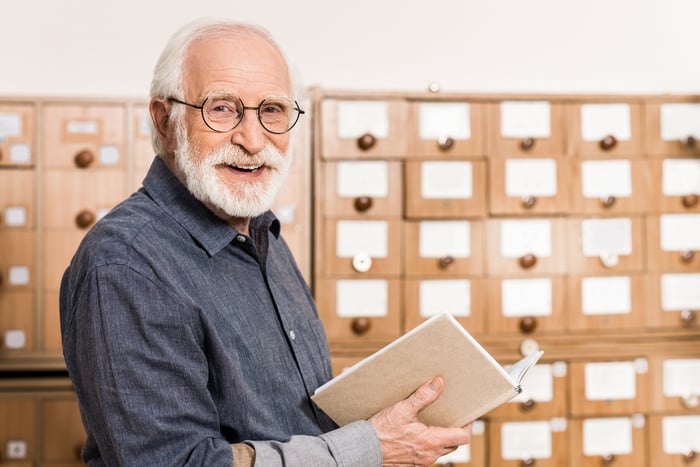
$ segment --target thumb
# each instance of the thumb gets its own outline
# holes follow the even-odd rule
[[[436,377],[419,387],[407,400],[407,401],[414,410],[416,414],[421,410],[429,405],[437,399],[442,392],[444,385],[443,379],[440,377]]]

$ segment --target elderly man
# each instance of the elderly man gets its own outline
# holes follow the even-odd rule
[[[87,437],[82,456],[89,465],[167,466],[186,465],[227,466],[338,466],[425,465],[470,440],[470,427],[450,429],[426,426],[417,421],[416,413],[440,396],[442,381],[438,378],[423,385],[410,397],[365,420],[339,428],[309,400],[314,390],[331,377],[327,342],[311,296],[280,234],[280,225],[269,208],[288,171],[289,133],[303,113],[294,97],[289,68],[279,46],[258,27],[225,21],[198,21],[175,33],[158,60],[152,84],[150,109],[157,155],[139,191],[115,208],[87,234],[63,278],[61,289],[61,324],[65,360],[76,390]]]

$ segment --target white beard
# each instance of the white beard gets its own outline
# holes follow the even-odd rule
[[[216,148],[197,164],[192,161],[200,155],[198,149],[191,147],[184,125],[178,127],[176,135],[178,146],[175,152],[175,163],[185,177],[185,184],[191,193],[204,204],[235,218],[252,218],[262,214],[271,208],[276,196],[288,175],[290,163],[289,158],[282,155],[273,145],[268,143],[259,153],[252,155],[236,145],[225,143]],[[259,170],[266,170],[267,174],[259,180],[238,184],[234,186],[224,184],[216,173],[220,170],[230,170],[215,167],[224,164],[239,167],[255,167],[264,166]]]

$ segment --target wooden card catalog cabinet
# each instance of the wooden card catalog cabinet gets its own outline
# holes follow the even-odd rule
[[[321,182],[323,189],[323,195],[320,200],[323,217],[400,218],[402,213],[402,195],[403,191],[401,163],[397,161],[367,160],[341,160],[330,162],[321,162],[323,172]]]
[[[641,357],[632,360],[616,361],[606,361],[572,362],[570,366],[571,370],[571,388],[581,388],[571,393],[571,413],[576,416],[602,416],[626,414],[643,413],[649,409],[649,395],[650,381],[648,363],[646,358]]]
[[[649,186],[651,207],[649,212],[660,213],[700,213],[700,156],[694,159],[684,158],[670,158],[650,160],[649,165],[650,181]]]
[[[645,264],[645,251],[643,237],[643,223],[642,218],[638,217],[604,218],[568,218],[569,243],[568,247],[570,271],[577,273],[598,274],[614,274],[622,272],[642,272]]]
[[[483,104],[471,102],[426,100],[410,102],[409,135],[409,156],[414,158],[450,160],[454,158],[460,159],[466,157],[484,157],[485,153],[484,122],[484,109]]]
[[[37,441],[35,437],[35,402],[30,398],[13,393],[14,394],[0,394],[0,444],[0,465],[24,465],[31,466],[37,446]]]
[[[662,214],[658,216],[647,216],[647,228],[648,266],[651,271],[686,272],[695,272],[700,271],[700,214]]]
[[[488,279],[488,326],[489,332],[502,335],[507,334],[514,334],[528,336],[553,333],[563,331],[565,327],[564,307],[565,303],[565,279],[561,277],[533,277],[521,278]]]
[[[0,167],[0,229],[10,228],[11,229],[30,229],[35,226],[34,211],[35,200],[34,195],[35,186],[34,179],[34,171],[25,169],[4,168]]]
[[[652,99],[645,105],[646,125],[646,139],[649,156],[658,158],[673,157],[700,157],[700,102],[697,98],[693,99],[678,98],[673,100],[668,99],[660,100]]]
[[[487,221],[487,248],[488,260],[486,264],[489,275],[518,275],[522,276],[563,274],[566,270],[565,220],[557,218],[497,219],[493,218]]]
[[[601,158],[612,159],[620,157],[631,158],[642,158],[642,144],[641,104],[634,102],[610,102],[589,102],[569,105],[567,115],[569,131],[569,154],[586,158]]]
[[[472,221],[466,220],[436,220],[408,221],[404,223],[404,247],[403,252],[405,256],[403,272],[406,277],[416,276],[446,277],[467,275],[474,276],[483,276],[485,255],[483,250],[484,240],[484,225],[482,221]]]
[[[316,296],[319,312],[329,339],[333,341],[353,341],[357,342],[376,341],[387,342],[396,338],[401,334],[401,292],[399,280],[382,278],[370,279],[322,279],[317,282]]]
[[[41,459],[43,463],[64,463],[68,465],[82,465],[80,456],[86,435],[81,420],[77,402],[74,396],[46,397],[39,401],[40,413],[40,422],[42,441]]]
[[[459,160],[411,160],[405,162],[405,214],[408,219],[425,218],[467,218],[484,216],[486,212],[486,165],[485,161]]]
[[[670,415],[666,416],[657,415],[650,417],[649,438],[650,466],[676,467],[700,467],[700,415]]]
[[[649,194],[649,167],[647,161],[623,159],[599,160],[572,159],[571,163],[572,167],[571,202],[571,213],[601,216],[627,214],[641,214],[648,210],[650,201],[654,197]]]
[[[647,281],[645,276],[637,274],[636,275],[602,276],[569,276],[567,292],[567,328],[571,330],[597,332],[595,333],[637,330],[638,332],[644,329],[646,320],[645,295]]]
[[[700,354],[693,357],[675,356],[655,356],[650,361],[650,371],[652,383],[651,408],[655,413],[671,413],[687,415],[692,414],[700,416]]]
[[[647,323],[652,327],[690,331],[697,331],[700,327],[700,273],[666,273],[649,275],[647,284],[648,310]]]
[[[321,154],[324,159],[348,159],[397,158],[405,156],[407,149],[407,139],[405,133],[407,126],[408,104],[402,99],[327,99],[321,101],[320,111],[322,123],[321,130]]]
[[[494,421],[489,422],[489,466],[516,467],[532,466],[543,467],[559,467],[567,464],[568,452],[567,420],[563,417],[544,420],[518,421],[510,421],[506,422]]]
[[[489,161],[490,213],[494,215],[540,215],[561,214],[569,211],[569,202],[570,164],[564,159],[546,158],[493,158]]]
[[[566,129],[563,104],[545,100],[505,100],[498,103],[488,105],[488,151],[490,157],[557,157],[565,154],[565,139]]]
[[[35,110],[33,104],[25,103],[9,103],[0,101],[0,167],[31,166],[35,163],[34,139],[35,135]]]
[[[451,278],[423,279],[404,279],[404,311],[405,329],[409,330],[417,326],[427,319],[443,312],[448,312],[454,316],[460,324],[472,334],[477,335],[484,332],[486,318],[485,314],[487,295],[485,282],[482,278],[450,277]]]
[[[441,457],[437,461],[433,466],[436,467],[484,467],[488,465],[487,461],[486,438],[486,423],[480,419],[473,422],[471,440],[469,444],[461,446],[456,450],[451,453]]]
[[[575,419],[570,421],[570,433],[571,467],[596,467],[605,466],[638,467],[647,465],[646,430],[646,421],[643,415],[637,414],[631,416],[617,417]]]
[[[513,399],[488,413],[487,417],[492,420],[519,420],[523,419],[540,420],[567,416],[567,363],[562,361],[548,363],[539,363],[530,369],[521,385],[522,392]]]

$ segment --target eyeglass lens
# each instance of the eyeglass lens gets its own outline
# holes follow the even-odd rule
[[[243,117],[245,109],[256,109],[258,118],[264,128],[271,133],[280,134],[289,131],[296,123],[299,117],[299,111],[294,102],[286,98],[269,98],[262,101],[258,107],[245,107],[240,98],[234,97],[221,98],[217,97],[207,98],[202,109],[202,114],[206,124],[216,131],[225,132],[229,131],[238,125]]]

